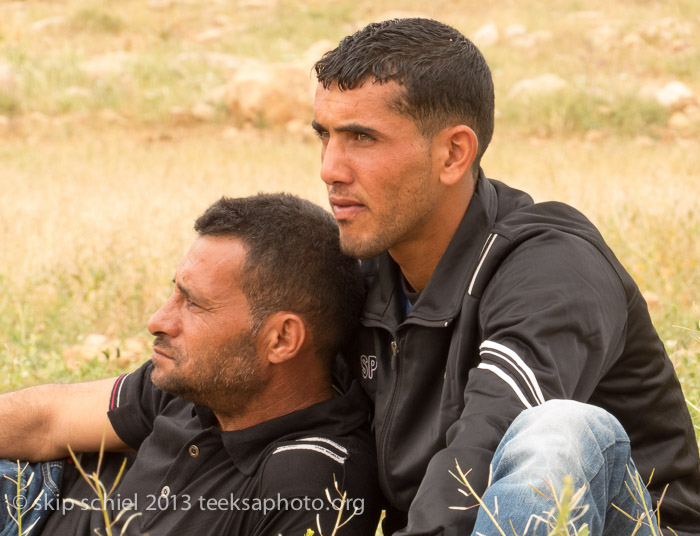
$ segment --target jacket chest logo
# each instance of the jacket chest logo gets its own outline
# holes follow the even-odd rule
[[[361,358],[362,378],[367,379],[373,379],[374,373],[376,370],[378,365],[376,356],[370,355],[371,356],[362,355]]]

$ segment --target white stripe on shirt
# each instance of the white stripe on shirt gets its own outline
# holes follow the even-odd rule
[[[346,458],[342,457],[327,449],[318,445],[308,444],[300,444],[296,445],[284,445],[276,448],[271,454],[276,454],[282,452],[292,450],[309,450],[317,452],[324,455],[341,464],[344,464]]]

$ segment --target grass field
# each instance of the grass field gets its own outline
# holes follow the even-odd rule
[[[482,47],[494,71],[498,107],[496,136],[483,162],[488,175],[529,191],[539,200],[556,199],[571,203],[594,220],[647,296],[655,323],[677,369],[690,404],[700,402],[700,123],[694,119],[698,99],[686,109],[689,121],[674,121],[674,112],[649,97],[648,88],[680,80],[700,96],[700,4],[693,1],[495,2],[439,1],[427,12],[419,1],[307,1],[242,0],[234,3],[192,0],[111,2],[68,0],[60,2],[5,2],[0,5],[0,76],[0,118],[0,372],[0,391],[36,383],[101,377],[128,368],[148,355],[147,319],[169,293],[173,269],[193,237],[192,220],[218,196],[287,190],[325,205],[324,186],[318,178],[319,148],[311,137],[279,128],[246,128],[221,105],[205,120],[182,122],[172,108],[194,106],[227,80],[227,69],[196,61],[206,53],[279,62],[294,60],[319,39],[335,40],[385,13],[420,14],[448,21],[469,35],[490,22],[499,30],[498,40]],[[567,82],[564,88],[547,96],[513,97],[510,92],[518,80],[552,72]],[[118,59],[118,70],[87,73],[85,63],[108,54]]]

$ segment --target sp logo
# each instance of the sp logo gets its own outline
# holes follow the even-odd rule
[[[361,358],[362,375],[364,379],[373,379],[374,373],[376,370],[378,365],[376,356],[371,355],[369,356],[362,355]]]

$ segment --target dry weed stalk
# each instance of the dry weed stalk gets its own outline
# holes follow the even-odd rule
[[[633,475],[628,465],[627,471],[632,483],[632,489],[626,482],[625,484],[629,493],[635,502],[642,510],[639,516],[635,518],[614,504],[611,505],[626,517],[635,522],[635,527],[631,536],[635,536],[638,531],[644,526],[649,528],[653,536],[661,536],[661,532],[657,530],[656,526],[661,526],[660,508],[668,488],[667,484],[654,510],[646,502],[644,496],[644,492],[653,477],[653,471],[646,485],[641,481],[641,477],[637,470]],[[657,524],[653,523],[653,517],[656,517]],[[672,533],[676,534],[674,530],[669,528]]]
[[[108,501],[110,497],[116,489],[123,475],[127,461],[125,457],[119,471],[109,491],[106,488],[99,478],[99,475],[103,458],[105,437],[103,433],[98,458],[97,469],[89,475],[85,472],[69,444],[68,449],[71,457],[77,469],[82,477],[97,496],[100,505],[99,508],[90,505],[83,501],[69,498],[64,499],[64,501],[74,504],[85,510],[98,511],[102,512],[105,525],[106,536],[113,536],[112,530],[114,526],[128,511],[128,509],[121,510],[111,522],[108,507]],[[138,513],[134,513],[127,520],[122,527],[120,532],[120,536],[124,534],[128,526],[133,519],[142,514]],[[96,534],[101,535],[99,531],[95,529]]]
[[[551,478],[546,484],[551,493],[551,496],[533,487],[538,494],[554,502],[554,508],[543,515],[533,515],[530,520],[534,520],[538,523],[544,523],[549,527],[547,536],[589,536],[590,530],[586,523],[577,529],[574,524],[588,511],[589,505],[581,504],[586,488],[582,487],[574,491],[572,477],[566,476],[563,480],[562,493],[558,497]],[[638,472],[632,473],[631,468],[626,468],[633,486],[626,483],[627,491],[641,509],[641,513],[636,518],[613,504],[612,506],[636,524],[630,536],[635,536],[642,527],[649,527],[653,536],[660,536],[657,524],[653,522],[655,517],[660,527],[660,507],[666,492],[665,488],[655,510],[644,499],[644,492],[649,485],[643,483]],[[473,496],[478,504],[470,507],[449,507],[455,510],[465,510],[479,506],[489,518],[501,536],[507,536],[498,520],[498,504],[496,498],[494,513],[489,509],[481,498],[474,490],[467,477],[470,471],[463,472],[456,459],[457,475],[450,470],[450,474],[467,490],[459,489],[458,491],[467,497]],[[510,529],[513,535],[517,536],[515,529],[510,521]],[[529,521],[522,536],[527,533],[530,523]],[[673,530],[669,528],[672,533],[676,534]]]
[[[563,485],[561,496],[557,497],[556,490],[551,479],[545,482],[551,493],[551,497],[546,495],[535,487],[531,486],[534,491],[555,503],[555,507],[551,510],[544,513],[544,517],[537,515],[533,515],[532,519],[536,519],[536,523],[542,522],[550,526],[549,536],[589,536],[589,527],[585,524],[578,530],[574,524],[588,511],[589,505],[579,505],[587,488],[583,486],[574,492],[572,478],[568,475],[563,478]]]
[[[327,487],[325,490],[326,499],[332,507],[338,511],[338,512],[331,536],[336,536],[339,530],[349,522],[357,513],[357,508],[344,521],[342,517],[347,501],[347,492],[341,492],[334,474],[334,487],[337,494],[340,499],[340,505],[336,507],[336,502],[331,497],[329,489]],[[320,523],[320,515],[316,514],[316,524],[319,536],[324,536]],[[307,529],[305,536],[312,536],[316,533],[311,529]]]
[[[29,534],[39,520],[37,520],[24,530],[22,523],[23,517],[34,508],[44,494],[43,488],[31,505],[24,507],[22,492],[29,487],[34,477],[34,473],[32,472],[24,485],[22,485],[22,477],[29,464],[27,463],[22,467],[19,460],[17,460],[17,481],[6,475],[2,475],[7,479],[16,484],[16,494],[12,504],[6,494],[4,498],[8,513],[17,526],[19,536],[25,536]]]

